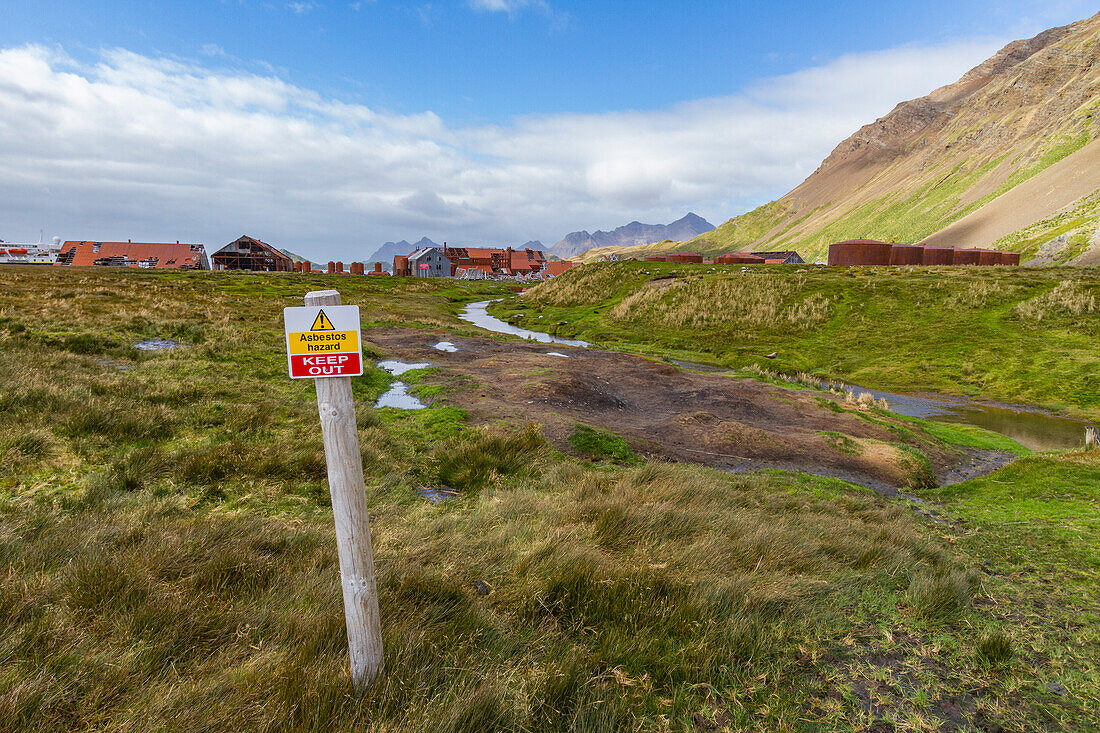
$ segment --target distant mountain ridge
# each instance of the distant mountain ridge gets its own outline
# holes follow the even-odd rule
[[[714,226],[701,217],[690,212],[682,218],[666,225],[658,224],[644,224],[637,221],[633,221],[610,232],[600,230],[590,233],[584,230],[570,233],[549,248],[551,253],[563,258],[569,258],[596,247],[634,247],[664,240],[681,240],[688,239],[712,230]]]
[[[394,255],[406,255],[419,249],[431,247],[443,247],[426,237],[423,237],[414,244],[404,240],[396,242],[390,241],[383,244],[369,257],[364,261],[368,266],[376,262],[380,262],[385,270],[392,271]]]
[[[1056,262],[1068,262],[1086,252],[1100,219],[1100,24],[1100,15],[1011,43],[954,82],[920,98],[898,104],[889,114],[861,128],[840,144],[803,183],[779,199],[727,221],[714,230],[682,241],[654,244],[631,252],[631,257],[669,251],[695,251],[706,254],[740,250],[798,250],[807,261],[823,260],[830,243],[855,237],[962,247],[992,247],[1020,251],[1026,261],[1051,239],[1064,234],[1068,239]],[[589,260],[615,249],[586,252]]]

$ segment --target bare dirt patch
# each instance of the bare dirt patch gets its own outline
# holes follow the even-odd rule
[[[374,328],[364,336],[388,356],[413,361],[430,361],[439,370],[429,380],[450,386],[447,401],[466,409],[475,425],[503,420],[541,424],[544,435],[560,450],[569,451],[567,438],[580,423],[621,435],[639,455],[700,464],[731,471],[778,468],[844,478],[889,494],[913,479],[912,459],[897,444],[911,443],[927,456],[938,479],[969,471],[993,458],[915,443],[899,431],[892,430],[889,418],[875,417],[886,424],[870,421],[851,411],[837,411],[838,398],[819,392],[786,389],[749,379],[699,373],[639,357],[596,350],[490,339],[461,338],[418,329]],[[445,337],[458,348],[452,352],[440,352],[432,347]],[[552,350],[569,358],[551,355]]]

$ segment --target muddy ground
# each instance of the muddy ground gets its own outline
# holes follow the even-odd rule
[[[448,333],[398,328],[377,328],[364,332],[365,340],[388,358],[431,363],[439,370],[426,381],[447,385],[446,401],[465,409],[475,425],[503,420],[541,425],[544,435],[559,449],[569,453],[568,437],[580,423],[620,435],[641,455],[683,462],[697,463],[728,471],[778,468],[843,478],[890,494],[912,482],[918,466],[897,444],[910,444],[929,458],[938,483],[957,481],[1004,464],[1010,457],[996,452],[932,447],[914,441],[899,428],[912,427],[877,414],[872,416],[841,408],[841,398],[817,391],[788,389],[748,379],[689,371],[670,364],[618,353],[527,342],[455,337]],[[449,341],[459,347],[452,354],[432,348],[439,341]]]

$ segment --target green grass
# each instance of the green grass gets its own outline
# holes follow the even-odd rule
[[[385,674],[365,695],[354,694],[348,672],[338,564],[313,387],[287,378],[280,309],[335,281],[320,277],[0,268],[0,712],[0,731],[382,731],[931,730],[954,724],[1011,730],[1089,730],[1097,711],[1096,537],[1100,454],[1028,457],[986,478],[945,489],[920,488],[954,523],[935,526],[902,503],[839,480],[775,471],[731,475],[694,466],[631,461],[617,436],[578,429],[576,442],[606,463],[565,456],[546,443],[536,426],[500,423],[474,427],[446,382],[425,411],[373,410],[390,377],[374,368],[354,383],[383,619]],[[469,332],[454,316],[461,303],[506,293],[496,285],[348,277],[338,280],[345,302],[359,304],[365,322]],[[153,355],[129,347],[147,337],[177,337],[189,346]],[[951,427],[930,440],[995,442],[990,436]],[[444,485],[457,497],[434,505],[417,492]],[[1066,685],[1067,697],[1046,692],[1049,681]]]
[[[576,430],[569,436],[568,441],[571,447],[583,455],[594,460],[610,460],[624,464],[637,463],[638,459],[634,452],[624,439],[616,435],[597,430],[588,426],[578,425]]]
[[[902,392],[931,391],[1040,405],[1092,418],[1100,417],[1100,362],[1095,357],[1100,321],[1100,272],[1088,270],[1024,270],[1016,268],[839,268],[755,266],[744,276],[738,266],[622,262],[588,265],[532,289],[519,301],[506,301],[493,306],[499,316],[520,309],[547,322],[568,321],[559,333],[583,338],[603,346],[650,355],[724,364],[737,370],[760,364],[791,375],[804,371],[817,377]],[[762,357],[774,351],[779,355],[769,363]]]

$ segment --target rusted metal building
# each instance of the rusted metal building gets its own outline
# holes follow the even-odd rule
[[[922,248],[922,265],[929,266],[946,266],[954,264],[954,249],[949,247],[931,247],[927,246]]]
[[[221,248],[210,257],[215,270],[234,270],[280,272],[293,272],[292,259],[272,246],[257,239],[247,236],[242,236]]]
[[[1001,259],[1000,264],[1008,266],[1018,266],[1020,263],[1020,253],[1008,251],[999,251],[999,255]]]
[[[700,254],[692,252],[676,252],[668,255],[666,261],[676,263],[694,263],[701,264],[703,261],[703,256]]]
[[[981,251],[977,249],[956,249],[954,253],[954,265],[979,265],[981,258]]]
[[[828,262],[829,266],[838,265],[890,265],[893,244],[865,239],[857,239],[835,243],[829,246]]]
[[[153,269],[185,269],[204,270],[211,269],[202,244],[182,243],[96,242],[92,241],[67,241],[62,244],[55,264],[71,266],[99,266]]]
[[[752,254],[762,258],[766,262],[774,264],[805,264],[805,262],[798,252],[794,251],[777,251],[773,252],[753,252]]]
[[[740,252],[728,253],[717,256],[713,261],[717,264],[763,264],[766,259],[755,254]]]
[[[924,248],[920,246],[891,243],[891,250],[890,265],[900,266],[903,265],[919,265],[923,264],[923,254]]]

